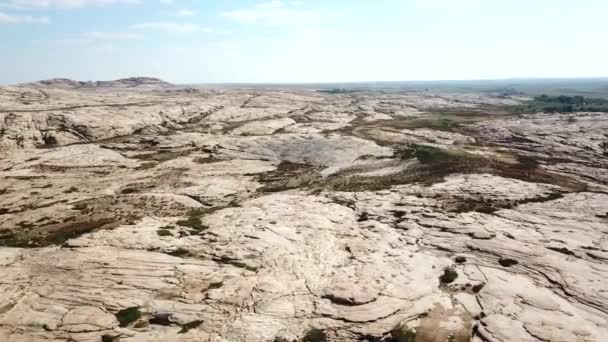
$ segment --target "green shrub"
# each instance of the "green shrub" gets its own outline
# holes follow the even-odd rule
[[[459,156],[446,150],[432,146],[424,145],[413,144],[405,148],[399,149],[395,153],[397,157],[404,160],[409,159],[415,158],[424,163],[435,163],[448,162],[458,158]]]
[[[192,229],[191,232],[192,234],[192,231],[199,232],[208,228],[207,226],[203,225],[201,219],[197,217],[192,216],[185,220],[183,220],[177,221],[176,224],[181,226],[183,227],[187,227]]]
[[[450,267],[446,267],[445,269],[444,267],[444,272],[439,278],[440,282],[443,284],[447,284],[451,283],[458,278],[458,274],[457,271]]]
[[[535,113],[539,112],[552,113],[592,112],[608,112],[608,100],[601,98],[588,98],[581,96],[554,96],[543,95],[535,97],[531,100],[519,105],[511,107],[512,111],[518,113]]]
[[[314,328],[313,328],[306,333],[302,339],[302,342],[323,342],[327,341],[327,337],[324,331],[320,329]]]
[[[162,237],[163,236],[173,236],[173,234],[170,230],[161,228],[157,230],[157,234]]]
[[[413,329],[409,328],[406,326],[401,326],[401,325],[391,330],[391,336],[389,340],[387,341],[392,342],[415,342],[416,340],[416,331]]]
[[[525,169],[530,170],[537,168],[539,164],[539,162],[535,159],[531,157],[525,156],[518,156],[517,159],[521,167]]]
[[[125,327],[132,323],[140,318],[142,314],[138,307],[131,307],[118,311],[115,315],[119,323],[120,327]]]

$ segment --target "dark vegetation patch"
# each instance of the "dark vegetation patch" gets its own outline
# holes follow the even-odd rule
[[[391,138],[386,138],[377,132],[379,131],[400,134],[403,129],[411,130],[422,129],[430,129],[434,130],[458,133],[466,135],[470,135],[466,125],[496,117],[495,116],[478,110],[462,111],[452,111],[445,109],[439,109],[437,110],[430,110],[424,117],[404,118],[395,118],[388,120],[382,120],[370,123],[359,119],[352,122],[350,126],[335,130],[345,136],[351,135],[368,140],[372,140],[381,146],[392,146],[396,141]]]
[[[390,337],[387,342],[416,342],[416,339],[417,335],[415,330],[410,328],[404,327],[398,327],[393,329],[390,333]]]
[[[426,128],[450,132],[462,127],[462,124],[458,121],[448,117],[443,117],[433,117],[411,120],[409,123],[410,128],[414,129],[417,128]]]
[[[366,212],[362,212],[359,216],[357,220],[357,222],[364,222],[369,220],[369,214]]]
[[[322,330],[321,329],[313,328],[308,331],[303,337],[301,341],[304,342],[324,342],[328,340],[327,338],[327,334]]]
[[[97,219],[97,220],[74,222],[75,223],[60,224],[57,230],[52,232],[47,236],[40,240],[35,240],[37,244],[43,245],[45,244],[62,245],[68,240],[78,237],[84,234],[100,228],[111,223],[114,220],[107,218]]]
[[[478,212],[487,214],[491,214],[501,208],[513,207],[507,203],[503,202],[495,202],[488,200],[485,201],[472,198],[466,199],[460,199],[456,198],[453,200],[448,202],[446,208],[448,212],[460,213],[471,212]]]
[[[118,342],[120,341],[120,337],[118,336],[108,335],[110,334],[106,334],[102,336],[101,339],[102,342]]]
[[[173,236],[173,234],[170,230],[161,228],[157,230],[157,234],[162,237],[169,236]]]
[[[8,175],[4,177],[6,178],[20,180],[27,180],[44,179],[48,177],[44,175],[35,175],[29,176],[19,175],[11,176],[13,175]]]
[[[462,256],[456,256],[458,257],[454,257],[456,258],[454,259],[456,263],[465,263],[467,261],[466,257]]]
[[[140,189],[134,188],[126,188],[122,190],[121,189],[121,194],[130,194],[137,193],[141,192]]]
[[[341,88],[334,88],[330,89],[321,89],[316,91],[320,93],[335,95],[342,94],[350,94],[360,92],[360,90],[351,89]]]
[[[517,156],[517,160],[522,168],[523,169],[528,170],[532,170],[537,168],[540,164],[537,160],[531,157],[527,156]]]
[[[265,185],[258,191],[265,192],[277,192],[304,187],[309,187],[320,181],[321,178],[316,169],[312,165],[292,163],[287,161],[282,161],[275,170],[256,175],[258,181]]]
[[[82,211],[86,209],[87,209],[87,203],[81,202],[73,205],[73,209],[76,210]]]
[[[150,162],[159,162],[157,163],[163,162],[181,157],[187,156],[194,152],[194,150],[189,149],[187,150],[180,150],[176,151],[172,150],[158,150],[154,152],[146,153],[133,156],[131,157],[140,160]]]
[[[52,147],[57,145],[58,143],[58,142],[55,136],[50,133],[46,132],[42,134],[42,136],[43,142],[45,147]]]
[[[565,95],[555,96],[542,95],[535,97],[531,100],[519,105],[510,107],[510,110],[515,113],[537,113],[541,112],[548,113],[562,113],[585,112],[608,112],[608,99],[598,98],[592,98],[581,96],[563,96]]]
[[[73,187],[67,188],[69,189],[62,191],[67,194],[77,192],[79,189],[75,187],[71,186]]]
[[[506,267],[510,267],[518,264],[519,262],[516,260],[509,258],[502,258],[498,261],[501,266]]]
[[[194,329],[199,327],[203,322],[202,320],[196,320],[191,322],[183,324],[182,327],[182,329],[177,333],[180,334],[187,333],[189,330]]]
[[[397,184],[420,183],[428,185],[444,181],[445,176],[457,173],[487,173],[507,178],[517,179],[529,182],[555,184],[573,191],[582,191],[586,190],[586,185],[569,177],[548,172],[541,168],[531,168],[529,163],[510,163],[460,151],[446,150],[430,146],[418,145],[412,145],[396,148],[395,157],[406,160],[417,159],[420,163],[411,166],[403,172],[391,175],[375,177],[353,176],[342,174],[334,175],[313,185],[327,190],[348,191],[372,191],[385,189]],[[482,202],[474,205],[473,210],[490,213],[496,210],[494,206]],[[460,211],[469,211],[472,209],[463,207]]]
[[[564,255],[573,256],[575,255],[575,253],[567,248],[565,247],[546,247],[547,249],[564,254]]]
[[[18,234],[14,232],[0,236],[0,246],[17,247],[42,247],[52,245],[63,245],[67,241],[78,237],[84,234],[100,228],[105,227],[113,223],[113,220],[108,218],[100,218],[83,221],[69,222],[63,222],[51,221],[44,225],[40,229],[32,230],[21,230]],[[22,225],[31,228],[35,226],[24,222]]]
[[[17,247],[20,245],[20,241],[18,239],[17,235],[9,229],[3,229],[0,233],[0,245],[3,246]]]
[[[119,192],[122,194],[135,194],[144,192],[154,188],[154,184],[138,183],[132,183],[134,184],[129,184]]]
[[[190,251],[184,248],[179,247],[173,251],[166,253],[172,256],[179,257],[191,256],[192,254]]]
[[[485,285],[484,283],[478,283],[480,284],[473,285],[472,290],[474,293],[478,293],[482,290]]]
[[[149,319],[148,323],[152,325],[169,326],[172,324],[171,320],[171,316],[173,316],[169,313],[155,313],[152,318]]]
[[[445,267],[443,273],[439,278],[441,284],[449,284],[456,280],[458,278],[458,274],[456,270],[455,269],[450,267]]]
[[[567,176],[551,173],[538,166],[537,162],[530,157],[520,157],[518,163],[497,160],[487,156],[471,154],[461,150],[437,148],[433,146],[413,144],[395,147],[395,158],[406,161],[419,160],[415,164],[409,165],[407,169],[399,173],[388,175],[371,177],[358,175],[351,171],[343,171],[323,179],[313,166],[284,162],[280,164],[277,170],[256,175],[259,182],[266,184],[258,191],[265,192],[273,192],[299,188],[308,189],[314,192],[329,191],[345,191],[349,192],[366,191],[374,191],[387,189],[395,185],[417,183],[428,185],[444,181],[445,176],[458,173],[487,173],[506,178],[518,179],[526,182],[553,184],[558,185],[569,191],[583,191],[587,188],[585,184]],[[460,212],[478,211],[484,213],[491,213],[502,207],[508,208],[520,203],[501,203],[488,199],[465,199],[459,203],[455,203],[451,211]],[[539,198],[538,201],[546,201],[552,198]],[[562,195],[554,194],[555,198]]]
[[[177,221],[176,224],[180,226],[190,228],[191,231],[197,233],[202,231],[208,229],[208,226],[204,225],[201,220],[200,217],[194,216],[196,215],[191,215],[191,216],[184,220]]]
[[[138,320],[142,315],[142,314],[138,307],[128,307],[130,308],[123,309],[119,311],[115,314],[117,320],[118,320],[120,327],[126,327],[130,324]]]
[[[398,147],[395,151],[395,157],[405,160],[416,158],[421,162],[429,164],[434,163],[438,164],[443,163],[455,162],[459,158],[463,157],[462,153],[457,154],[444,149],[441,149],[433,146],[414,144],[410,145]]]
[[[148,170],[154,168],[157,164],[157,162],[145,162],[134,169],[136,170]]]
[[[458,196],[455,196],[443,199],[445,203],[445,210],[449,212],[459,213],[472,212],[478,212],[488,214],[493,213],[501,209],[510,209],[526,203],[541,203],[556,200],[562,198],[563,194],[560,192],[554,192],[543,196],[533,197],[516,200],[512,200],[500,198],[485,198],[481,197],[475,198],[466,198]]]
[[[193,158],[193,162],[201,164],[207,164],[220,162],[225,161],[225,160],[213,157],[208,157],[204,158],[200,157],[196,157],[198,158]]]

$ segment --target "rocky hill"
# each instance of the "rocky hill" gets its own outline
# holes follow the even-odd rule
[[[173,85],[158,78],[144,77],[131,77],[110,81],[87,81],[85,82],[62,78],[56,78],[23,84],[21,86],[32,87],[56,88],[61,89],[79,89],[102,88],[161,88],[172,87]]]

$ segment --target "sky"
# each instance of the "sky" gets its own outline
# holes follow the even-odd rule
[[[336,82],[571,77],[608,77],[608,0],[283,0],[0,0],[0,85],[59,77],[81,80],[106,80],[135,76],[157,77],[175,83],[267,83]]]

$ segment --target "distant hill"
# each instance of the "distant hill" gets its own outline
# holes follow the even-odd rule
[[[50,88],[71,89],[103,88],[158,88],[173,87],[173,84],[169,83],[157,78],[145,77],[131,77],[127,78],[109,81],[86,81],[88,82],[79,81],[63,78],[57,78],[22,84],[22,86],[29,86]]]

